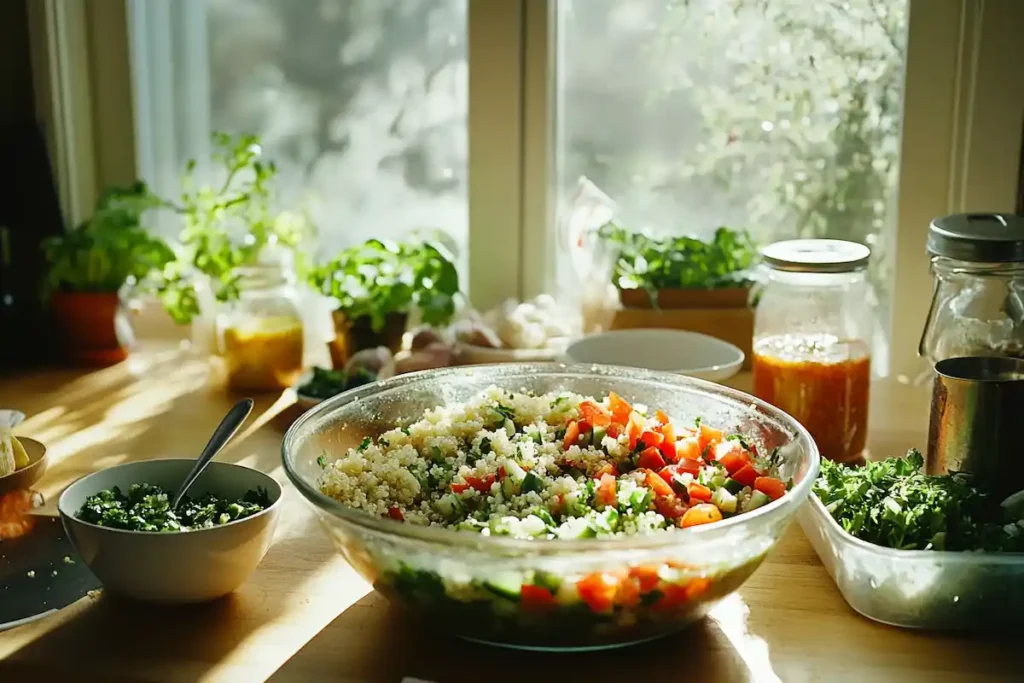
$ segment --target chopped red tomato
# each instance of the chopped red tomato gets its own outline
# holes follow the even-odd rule
[[[669,465],[659,470],[658,472],[662,479],[671,484],[674,477],[687,473],[693,477],[697,476],[701,468],[701,464],[698,461],[689,459],[682,459],[677,463]]]
[[[637,461],[638,467],[646,469],[658,470],[665,466],[665,461],[660,452],[656,447],[650,447],[642,451]]]
[[[709,503],[702,503],[693,507],[686,511],[682,518],[681,525],[683,528],[716,522],[723,519],[721,512],[716,506]]]
[[[456,483],[451,483],[451,491],[457,494],[461,493],[471,487],[468,483],[464,484]]]
[[[398,507],[392,506],[387,511],[389,517],[394,520],[399,521],[404,521],[404,515]]]
[[[614,439],[618,438],[622,432],[622,428],[620,425],[613,422],[607,426],[606,431],[606,435]]]
[[[600,572],[588,575],[576,582],[576,589],[581,599],[595,612],[604,612],[612,609],[618,588],[618,578],[613,575]]]
[[[605,506],[614,506],[616,502],[616,478],[610,474],[602,474],[598,481],[598,484],[595,491],[595,501],[599,504]]]
[[[756,490],[760,491],[773,500],[780,498],[786,494],[786,484],[777,478],[771,477],[759,477],[755,479],[753,486]]]
[[[547,589],[543,587],[530,584],[523,584],[520,589],[520,600],[524,609],[534,611],[543,611],[553,606],[555,601],[552,593]]]
[[[693,460],[699,460],[701,456],[701,450],[698,439],[691,437],[687,437],[677,441],[676,446],[676,460],[688,459]]]
[[[657,586],[660,580],[657,567],[646,565],[631,567],[629,570],[629,576],[637,580],[641,591],[645,593],[654,590]]]
[[[634,449],[644,431],[645,420],[638,412],[631,413],[626,427],[626,431],[629,441],[629,446],[630,450]]]
[[[685,587],[686,596],[688,600],[694,600],[706,592],[712,585],[711,579],[703,577],[699,577],[691,580]]]
[[[719,443],[723,440],[723,434],[722,430],[716,429],[708,426],[702,423],[699,428],[698,439],[699,445],[702,453],[710,445],[715,445]]]
[[[609,405],[609,410],[613,422],[622,425],[626,425],[632,412],[632,408],[629,403],[624,400],[614,392],[610,392],[608,397]]]
[[[655,499],[655,507],[656,511],[668,520],[675,520],[684,516],[688,508],[686,504],[675,495],[668,495],[659,497]]]
[[[654,471],[648,471],[646,474],[646,484],[658,497],[665,496],[671,496],[673,492],[670,485]]]
[[[673,462],[677,459],[676,446],[676,438],[674,428],[670,422],[662,425],[660,429],[663,440],[659,447],[663,455],[668,462]]]
[[[584,401],[579,406],[580,412],[584,419],[594,426],[599,427],[607,427],[611,422],[612,418],[610,413],[593,401]]]
[[[652,608],[656,611],[667,611],[675,609],[685,604],[688,600],[685,586],[681,586],[676,584],[667,584],[661,589],[662,595]]]
[[[655,418],[660,426],[670,425],[670,418],[661,409],[655,411]]]
[[[640,440],[646,447],[658,448],[664,440],[664,436],[658,432],[652,431],[645,431],[640,436]]]
[[[617,477],[619,473],[614,465],[610,463],[606,463],[600,468],[596,471],[593,478],[596,479],[600,479],[603,475],[608,474],[613,477]]]
[[[504,466],[499,466],[498,470],[497,471],[497,479],[502,482],[505,478],[506,474]]]
[[[570,421],[567,426],[563,442],[563,446],[566,450],[576,443],[580,434],[580,429],[578,423],[575,421]]]
[[[712,497],[712,493],[710,489],[696,482],[692,482],[686,487],[691,500],[703,501],[705,502],[710,501]]]
[[[730,474],[732,478],[744,486],[753,486],[756,479],[760,476],[758,472],[753,466],[752,464],[748,463],[735,472]]]

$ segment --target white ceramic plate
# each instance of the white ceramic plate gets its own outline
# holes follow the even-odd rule
[[[490,348],[457,342],[455,346],[455,357],[458,364],[470,365],[476,364],[535,362],[554,362],[561,358],[566,344],[564,338],[549,340],[548,348],[536,349],[526,349]]]
[[[565,353],[567,361],[575,363],[590,363],[625,366],[672,372],[713,381],[722,381],[735,375],[741,368],[745,357],[743,351],[729,343],[707,335],[688,331],[665,329],[631,329],[613,331],[583,337],[571,343]]]

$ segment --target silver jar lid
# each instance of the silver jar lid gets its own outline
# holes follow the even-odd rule
[[[823,273],[847,273],[865,269],[869,263],[870,249],[866,246],[858,243],[831,239],[799,239],[777,242],[766,246],[761,252],[764,263],[773,269],[790,272]]]
[[[930,255],[971,262],[1001,263],[1024,262],[1024,217],[1010,214],[956,214],[932,220],[929,229],[926,249]]]

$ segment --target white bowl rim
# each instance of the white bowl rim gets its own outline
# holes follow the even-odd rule
[[[57,504],[59,514],[79,524],[106,532],[150,537],[161,536],[182,536],[214,531],[250,521],[265,515],[278,507],[284,496],[284,490],[280,483],[269,475],[257,469],[235,463],[212,461],[206,467],[224,467],[248,470],[262,476],[271,486],[266,487],[269,491],[276,487],[277,497],[272,503],[258,513],[246,517],[210,527],[190,530],[144,531],[121,529],[94,524],[81,519],[74,513],[67,512],[65,508],[65,498],[71,489],[102,473],[130,466],[144,465],[148,463],[179,462],[196,462],[192,458],[161,458],[126,462],[93,472],[81,477],[70,484],[62,491]]]
[[[571,357],[571,350],[579,344],[595,338],[638,336],[651,333],[663,335],[667,333],[673,336],[698,337],[707,339],[734,353],[736,358],[727,362],[711,365],[692,368],[682,368],[671,370],[664,370],[664,372],[697,373],[708,373],[733,369],[742,365],[746,358],[746,354],[738,347],[731,343],[711,335],[693,331],[668,328],[632,328],[628,329],[611,330],[578,338],[572,341],[565,350],[565,354],[572,363],[584,363],[588,362]]]

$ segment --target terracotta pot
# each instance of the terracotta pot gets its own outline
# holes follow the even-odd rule
[[[130,329],[117,292],[58,292],[51,297],[51,308],[61,343],[68,359],[79,364],[101,367],[115,364],[127,358],[127,346],[130,342]]]
[[[709,309],[748,308],[749,289],[741,287],[721,289],[663,289],[658,291],[657,296],[658,309]],[[630,308],[653,309],[650,297],[646,290],[638,289],[620,289],[620,297],[623,307]]]
[[[378,333],[372,329],[370,318],[366,316],[350,321],[342,311],[333,311],[333,316],[336,338],[328,344],[334,369],[342,369],[350,357],[359,351],[385,345],[392,353],[396,353],[401,349],[402,338],[406,330],[408,316],[404,313],[394,313],[386,315],[384,328]]]

